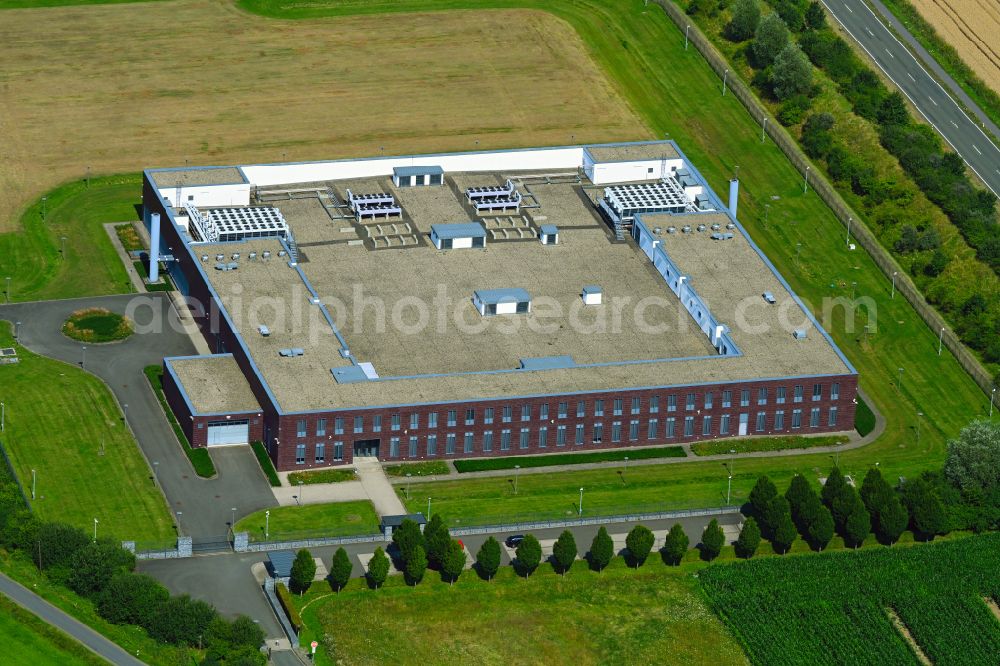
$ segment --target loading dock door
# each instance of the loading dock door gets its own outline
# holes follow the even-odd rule
[[[208,423],[208,431],[207,446],[213,446],[233,445],[246,444],[249,442],[249,420],[237,420],[235,421],[213,422]]]

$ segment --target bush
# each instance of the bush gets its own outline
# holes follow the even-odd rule
[[[146,628],[151,637],[162,642],[177,645],[195,646],[199,644],[199,637],[204,635],[212,621],[219,616],[214,608],[204,601],[191,599],[187,594],[176,597],[172,597],[160,604],[157,613]]]
[[[90,537],[80,529],[63,523],[52,522],[41,524],[38,530],[36,540],[31,553],[38,568],[44,571],[60,568],[66,568],[75,554],[92,543]]]
[[[281,482],[273,463],[263,443],[258,441],[250,443],[256,458],[262,470],[272,487],[281,487]],[[199,476],[204,476],[199,472]],[[214,474],[214,468],[212,473]]]
[[[425,548],[421,545],[417,545],[411,552],[409,557],[406,561],[405,568],[405,575],[407,583],[411,585],[417,585],[422,581],[428,565]]]
[[[606,568],[614,556],[614,544],[612,539],[608,533],[606,527],[602,525],[595,536],[591,545],[590,552],[590,564],[592,568],[599,572]]]
[[[302,619],[295,607],[294,602],[288,589],[282,582],[275,585],[275,591],[281,605],[290,624],[297,634],[301,632],[303,625]]]
[[[766,68],[776,61],[779,54],[783,52],[789,44],[789,31],[787,26],[778,14],[773,13],[761,19],[754,33],[754,40],[750,47],[750,52],[753,66],[758,69]]]
[[[105,586],[98,597],[96,607],[99,615],[113,624],[133,624],[146,628],[150,626],[159,612],[160,606],[170,598],[169,592],[159,582],[147,575],[130,573],[121,573],[114,576]]]
[[[812,66],[808,59],[798,46],[794,44],[787,44],[774,59],[770,75],[770,82],[774,94],[780,101],[795,95],[805,95],[812,89],[813,73]]]
[[[806,27],[812,30],[820,30],[824,28],[826,24],[826,16],[821,4],[818,0],[814,0],[808,4],[804,17]]]
[[[480,575],[490,581],[495,576],[499,568],[501,561],[501,552],[499,542],[491,535],[482,545],[477,553],[476,560],[477,570]]]
[[[339,547],[335,553],[331,561],[330,574],[330,583],[334,590],[338,592],[346,586],[350,579],[353,567],[349,557],[343,547]]]
[[[725,544],[725,537],[722,529],[719,525],[716,519],[712,519],[703,532],[701,541],[702,546],[701,553],[703,559],[710,561],[716,558]]]
[[[385,554],[381,547],[377,547],[372,558],[369,562],[368,567],[367,577],[371,586],[377,589],[384,583],[388,575],[390,564],[389,558]]]
[[[963,428],[957,438],[949,440],[944,468],[944,473],[949,482],[964,491],[976,491],[988,493],[1000,486],[1000,426],[985,420],[978,420]]]
[[[777,118],[781,124],[787,127],[799,123],[812,105],[812,101],[807,95],[801,94],[790,96],[781,103],[777,112]]]
[[[735,545],[735,552],[738,557],[746,559],[752,558],[759,546],[761,538],[760,530],[755,519],[752,516],[745,521]]]
[[[317,569],[315,561],[310,552],[306,549],[300,549],[297,553],[291,568],[289,584],[290,590],[301,595],[311,586]]]
[[[689,547],[689,539],[679,523],[675,523],[671,528],[666,536],[662,552],[662,557],[665,563],[672,565],[678,565],[683,558]]]
[[[645,562],[654,544],[655,538],[651,531],[645,525],[636,525],[631,529],[626,538],[626,545],[628,552],[629,563],[637,568]]]
[[[529,577],[540,564],[542,553],[540,544],[534,535],[528,533],[518,546],[515,553],[516,557],[514,564],[516,572],[521,576]]]
[[[116,574],[131,572],[135,566],[135,555],[113,542],[102,541],[96,543],[92,542],[75,553],[70,559],[70,571],[67,581],[67,586],[81,596],[91,597],[101,592]]]
[[[572,566],[578,554],[577,546],[573,534],[568,530],[564,530],[555,543],[553,547],[553,557],[555,569],[564,575]]]
[[[725,37],[735,42],[742,42],[752,37],[760,24],[761,16],[761,10],[756,0],[737,0],[733,6],[731,19],[724,30]]]

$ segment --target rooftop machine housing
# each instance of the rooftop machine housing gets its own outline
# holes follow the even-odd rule
[[[426,166],[402,166],[393,168],[393,182],[397,187],[432,186],[443,185],[444,170],[440,166],[434,165],[428,165]]]
[[[431,226],[431,239],[435,247],[440,250],[449,249],[478,248],[485,248],[487,231],[480,222],[469,222],[468,223],[436,224]]]
[[[475,291],[473,297],[473,303],[482,316],[490,316],[502,314],[520,314],[529,313],[531,308],[531,296],[526,290],[519,288],[508,288],[506,289],[480,290]]]

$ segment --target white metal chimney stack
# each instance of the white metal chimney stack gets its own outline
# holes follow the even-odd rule
[[[739,182],[738,178],[734,178],[729,181],[730,186],[729,191],[729,209],[733,217],[737,217]]]
[[[151,222],[150,233],[151,237],[149,259],[149,281],[153,283],[157,282],[159,278],[159,267],[160,229],[160,214],[153,212],[150,218]]]

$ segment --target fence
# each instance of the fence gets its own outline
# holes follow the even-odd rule
[[[678,6],[669,0],[654,0],[681,31],[686,33],[690,42],[706,60],[719,77],[727,80],[727,89],[741,102],[753,119],[764,127],[764,131],[782,151],[805,180],[811,176],[809,184],[845,227],[853,220],[850,230],[856,241],[869,255],[889,281],[895,276],[896,290],[908,301],[934,333],[943,331],[943,343],[983,391],[989,395],[993,384],[993,379],[984,367],[951,329],[940,314],[929,304],[906,273],[869,230],[861,218],[812,164],[786,129],[771,116],[753,92],[730,68],[727,60],[681,10]]]
[[[7,470],[11,478],[16,484],[29,511],[33,512],[33,507],[25,490],[21,483],[19,478],[15,471],[2,440],[0,440],[0,452]]]
[[[265,552],[269,551],[308,548],[359,543],[374,543],[385,542],[389,540],[382,534],[374,534],[338,537],[320,537],[306,538],[284,541],[275,540],[251,542],[240,539],[240,532],[236,536],[234,551],[239,552]]]

